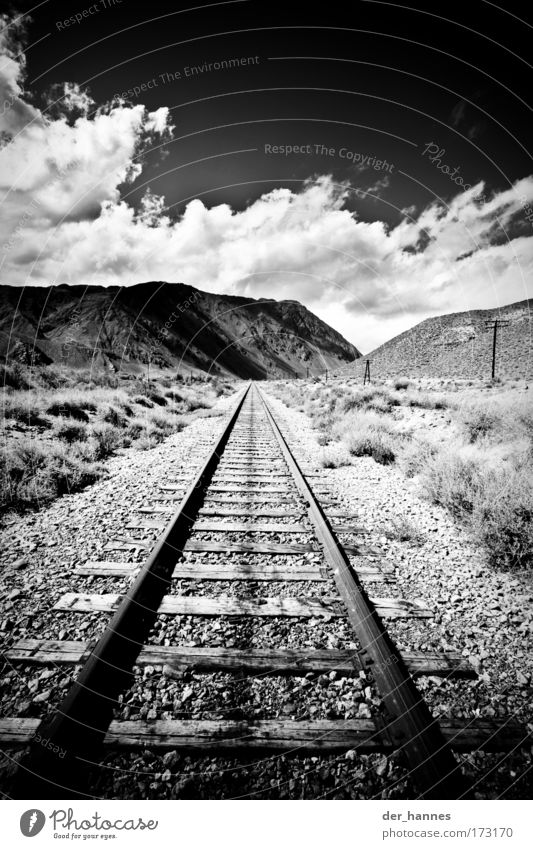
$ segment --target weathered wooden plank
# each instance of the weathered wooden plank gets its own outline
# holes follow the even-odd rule
[[[393,751],[390,741],[378,731],[372,720],[357,719],[353,720],[259,720],[254,722],[222,720],[198,720],[112,721],[104,741],[105,746],[116,748],[153,748],[244,751],[251,749],[282,750],[296,754],[300,751],[339,752],[355,748],[360,753]],[[439,720],[443,737],[455,751],[464,752],[475,750],[499,752],[503,753],[531,746],[531,736],[526,727],[508,718],[499,720]],[[21,746],[29,743],[39,727],[40,719],[13,717],[0,718],[0,739],[1,743]]]
[[[91,575],[95,576],[118,577],[130,577],[138,571],[142,566],[142,562],[128,562],[124,561],[120,562],[110,561],[88,561],[84,564],[80,565],[75,568],[74,573],[80,575],[87,576]]]
[[[173,578],[187,578],[201,580],[256,580],[260,581],[277,580],[325,580],[327,576],[326,570],[322,571],[311,564],[301,565],[302,564],[280,566],[266,563],[256,566],[238,565],[230,563],[221,567],[205,566],[200,562],[192,564],[188,563],[178,564],[173,573]],[[74,570],[75,574],[86,576],[119,577],[131,577],[141,568],[142,563],[103,561],[88,561]],[[358,573],[368,580],[391,581],[390,574],[384,573],[378,568],[366,567],[362,566],[357,569]]]
[[[308,618],[319,616],[328,617],[344,616],[340,601],[335,600],[329,601],[311,598],[291,598],[263,597],[259,599],[245,599],[222,595],[212,598],[197,596],[166,595],[158,609],[159,614],[178,615],[217,616],[282,616]],[[111,612],[115,610],[123,597],[117,594],[87,594],[70,592],[65,594],[54,604],[54,609],[59,610],[79,612]],[[427,618],[432,616],[432,612],[420,603],[404,599],[374,598],[372,601],[380,615],[387,618],[403,618],[408,617]]]
[[[288,510],[269,508],[253,509],[236,506],[234,508],[214,507],[202,507],[198,514],[200,517],[207,516],[225,516],[264,517],[276,518],[274,517],[301,519],[305,514],[304,508],[296,512],[294,509]]]
[[[392,751],[392,745],[376,728],[372,720],[350,720],[259,720],[255,722],[219,720],[171,720],[112,722],[105,740],[107,746],[244,750],[252,749],[309,750],[333,753],[356,748],[359,752]],[[479,748],[488,751],[507,751],[530,744],[531,736],[525,727],[514,722],[474,720],[469,724],[460,721],[442,720],[441,726],[444,737],[455,751],[468,751]]]
[[[152,547],[154,543],[153,541],[141,540],[130,538],[117,538],[111,540],[104,546],[103,550],[104,552],[119,551],[130,551],[138,549],[148,549]]]
[[[277,459],[265,460],[252,457],[245,459],[234,459],[227,456],[225,452],[218,470],[222,470],[228,467],[232,469],[237,469],[256,470],[262,473],[266,470],[275,469],[286,469],[286,464],[281,460]]]
[[[178,563],[174,569],[172,577],[176,579],[209,580],[294,581],[323,581],[327,579],[319,569],[310,565],[288,565],[283,567],[267,563],[256,566],[237,565],[230,563],[220,567],[202,565],[201,563]],[[108,577],[126,577],[131,576],[140,568],[142,564],[89,561],[75,569],[75,574],[87,576],[92,575]]]
[[[291,504],[298,508],[299,504],[299,499],[297,494],[291,496],[287,495],[282,496],[270,494],[262,495],[255,493],[248,494],[245,490],[240,496],[235,494],[231,497],[220,495],[216,493],[212,494],[209,490],[204,501],[204,506],[208,507],[212,505],[237,505],[261,503],[271,504]]]
[[[224,470],[222,470],[213,477],[213,483],[217,484],[224,483],[278,483],[285,482],[289,483],[291,479],[288,474],[264,474],[264,475],[253,473],[233,474]]]
[[[273,554],[271,555],[294,555],[311,552],[317,552],[318,548],[312,543],[280,543],[243,541],[242,542],[198,540],[189,540],[184,547],[184,551],[189,552],[244,553]]]
[[[255,486],[245,487],[241,484],[238,485],[229,483],[223,484],[215,484],[210,485],[208,492],[210,493],[217,492],[222,492],[257,493],[267,493],[288,494],[293,491],[296,496],[297,492],[296,487],[288,486],[283,487],[266,485],[261,487]]]
[[[311,672],[320,673],[335,671],[343,676],[356,675],[364,667],[356,650],[318,649],[237,649],[222,647],[144,646],[137,660],[137,666],[167,666],[177,671],[193,668],[198,671],[223,670],[244,673],[267,673],[275,675],[305,675]],[[82,641],[66,641],[27,639],[18,641],[3,654],[10,663],[31,663],[42,665],[55,663],[76,664],[86,661],[93,644]],[[452,652],[434,653],[412,653],[406,652],[402,657],[412,675],[436,675],[449,678],[477,677],[475,670],[461,654]]]
[[[200,522],[196,521],[192,530],[196,532],[249,532],[296,533],[313,533],[310,529],[300,524],[265,523],[259,522]]]
[[[345,552],[353,556],[367,556],[382,557],[382,553],[376,549],[366,545],[360,544],[352,545],[343,543],[342,547]],[[390,569],[390,567],[384,565],[380,568],[386,569]]]
[[[203,616],[235,616],[296,617],[303,618],[322,617],[331,618],[345,615],[334,604],[326,604],[317,599],[265,597],[258,599],[245,599],[222,595],[217,597],[166,595],[158,609],[159,614]],[[91,595],[71,592],[63,595],[53,607],[58,610],[81,612],[112,612],[117,609],[123,596],[116,594],[99,594]]]
[[[361,525],[354,523],[337,523],[331,522],[332,528],[335,533],[347,533],[366,534],[370,533],[369,529]]]

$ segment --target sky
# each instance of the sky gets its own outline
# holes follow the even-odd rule
[[[532,66],[527,60],[533,27],[522,4],[413,2],[408,5],[370,0],[324,4],[246,0],[186,4],[108,0],[61,2],[0,3],[0,283],[15,286],[66,284],[130,285],[155,279],[186,283],[208,291],[259,298],[298,299],[365,353],[431,315],[500,306],[532,296],[533,224],[533,165],[528,147]]]

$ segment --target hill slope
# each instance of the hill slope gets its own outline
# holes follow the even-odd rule
[[[358,350],[339,334],[296,301],[257,300],[207,293],[182,284],[151,282],[128,287],[76,286],[28,287],[22,289],[0,285],[0,353],[8,359],[28,361],[33,354],[36,362],[53,362],[82,367],[93,363],[100,366],[134,370],[149,362],[155,366],[183,368],[257,378],[306,375],[306,366],[311,374],[333,369],[359,356]]]
[[[402,376],[444,378],[491,378],[493,331],[489,324],[497,318],[503,324],[497,329],[496,376],[518,379],[530,379],[533,375],[533,300],[526,300],[495,309],[470,311],[429,318],[385,343],[360,359],[351,367],[342,368],[338,373],[363,376],[366,360],[370,360],[372,378],[392,378]],[[510,322],[505,327],[503,322]]]

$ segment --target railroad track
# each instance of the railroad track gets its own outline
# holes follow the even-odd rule
[[[395,597],[369,596],[361,584],[391,582],[390,568],[366,560],[365,530],[353,516],[340,515],[328,497],[319,501],[293,455],[261,391],[253,383],[242,390],[218,440],[187,492],[179,482],[162,482],[159,498],[137,512],[125,528],[125,536],[107,543],[110,560],[90,561],[77,567],[78,576],[104,581],[102,593],[65,592],[54,605],[56,610],[70,616],[113,614],[97,645],[87,641],[27,639],[16,642],[3,654],[10,664],[34,664],[55,667],[83,665],[63,702],[44,719],[3,718],[0,722],[0,738],[4,744],[28,747],[15,776],[13,795],[23,798],[52,798],[90,795],[89,774],[104,747],[165,749],[244,756],[256,751],[284,753],[401,752],[417,794],[422,798],[457,798],[467,792],[454,751],[509,751],[527,741],[523,729],[511,721],[436,722],[414,683],[417,675],[476,676],[460,654],[399,653],[386,630],[387,619],[398,617],[431,618],[432,612],[420,602]],[[366,709],[349,719],[310,718],[294,704],[290,718],[256,719],[238,706],[212,703],[212,718],[190,719],[167,710],[165,717],[140,711],[134,719],[116,718],[146,668],[161,668],[166,676],[187,687],[184,675],[222,672],[234,676],[294,676],[307,681],[315,675],[341,676],[365,682]],[[220,639],[213,623],[207,639],[185,640],[179,634],[196,633],[190,623],[245,622],[248,636]],[[310,648],[308,636],[317,627],[328,630],[335,648]],[[282,622],[282,644],[266,644],[263,622]],[[130,581],[126,593],[108,592],[117,580]],[[149,552],[144,563],[116,558],[126,556]],[[350,543],[339,544],[338,535],[350,534]],[[358,555],[357,571],[352,567],[351,555]]]

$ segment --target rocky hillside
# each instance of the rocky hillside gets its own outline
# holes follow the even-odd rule
[[[477,310],[429,318],[407,331],[395,337],[363,357],[352,366],[339,369],[336,374],[364,375],[366,359],[370,360],[372,378],[394,378],[399,376],[445,378],[491,378],[493,331],[491,324],[496,319],[502,323],[497,329],[496,375],[503,378],[526,379],[533,377],[533,300],[526,300],[497,309]]]
[[[297,301],[258,300],[207,293],[182,284],[152,282],[129,287],[75,286],[27,287],[0,286],[0,352],[8,362],[61,363],[76,367],[94,365],[119,370],[135,370],[149,365],[256,378],[301,376],[334,369],[360,356],[357,349]]]

